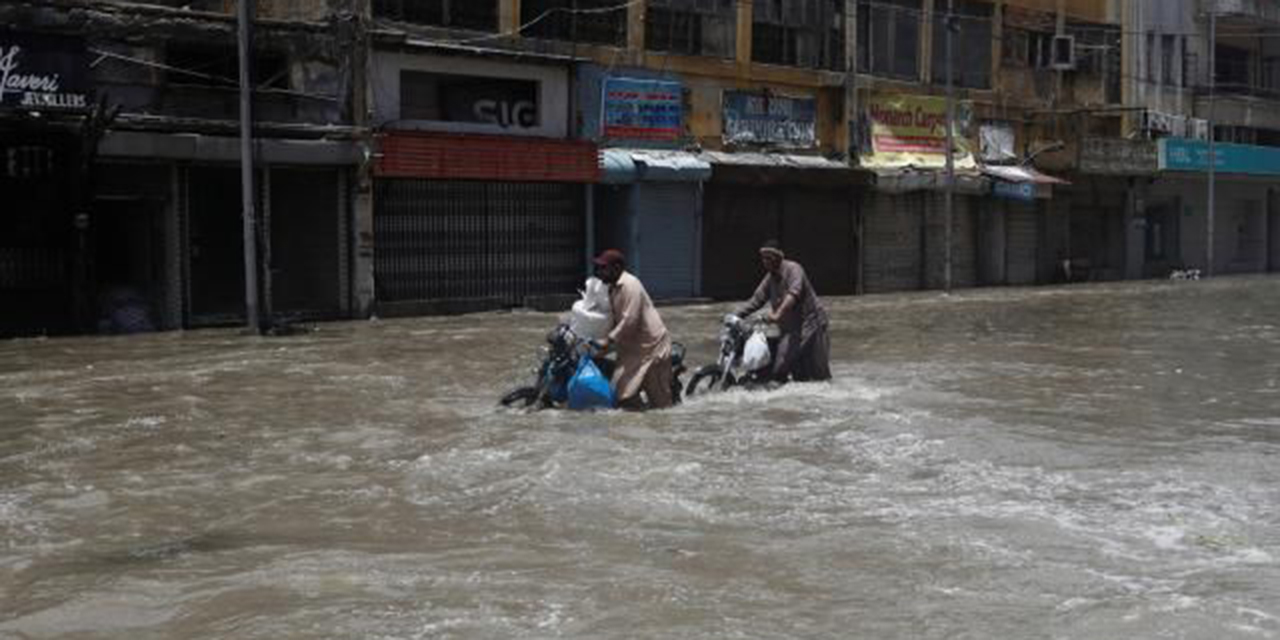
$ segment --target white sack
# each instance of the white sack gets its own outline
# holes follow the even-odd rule
[[[771,358],[766,335],[762,330],[756,329],[745,344],[742,359],[742,366],[747,371],[755,371],[769,365]]]
[[[599,278],[592,277],[586,281],[582,299],[574,303],[570,317],[570,328],[577,337],[584,340],[599,340],[605,338],[612,324],[611,309],[607,287]]]

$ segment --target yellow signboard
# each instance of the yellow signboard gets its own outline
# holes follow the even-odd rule
[[[864,166],[892,168],[901,167],[940,168],[946,165],[946,99],[941,97],[894,94],[872,94],[867,105],[867,116],[870,132],[872,154],[861,159]],[[955,138],[954,164],[959,169],[975,169],[976,163],[966,140],[957,134]]]

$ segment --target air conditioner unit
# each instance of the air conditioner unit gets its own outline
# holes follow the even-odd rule
[[[1054,35],[1052,42],[1052,49],[1051,68],[1058,70],[1072,70],[1076,69],[1076,58],[1075,41],[1074,36],[1068,35]]]

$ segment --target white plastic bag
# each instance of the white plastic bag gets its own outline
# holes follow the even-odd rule
[[[581,299],[573,303],[569,324],[571,330],[581,340],[601,340],[607,335],[612,323],[611,311],[607,286],[597,278],[592,277],[587,280]]]
[[[769,366],[771,358],[767,338],[763,330],[756,329],[745,343],[742,359],[742,366],[748,372],[757,370]]]

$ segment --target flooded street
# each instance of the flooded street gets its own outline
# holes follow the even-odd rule
[[[833,383],[799,384],[768,392],[730,391],[650,414],[515,412],[496,407],[500,394],[527,379],[554,315],[527,312],[321,325],[302,336],[248,339],[229,329],[132,337],[0,342],[0,638],[261,639],[300,638],[1280,638],[1280,278],[1253,277],[1194,282],[1156,282],[830,299]],[[713,360],[718,319],[731,303],[662,309],[694,367]]]

